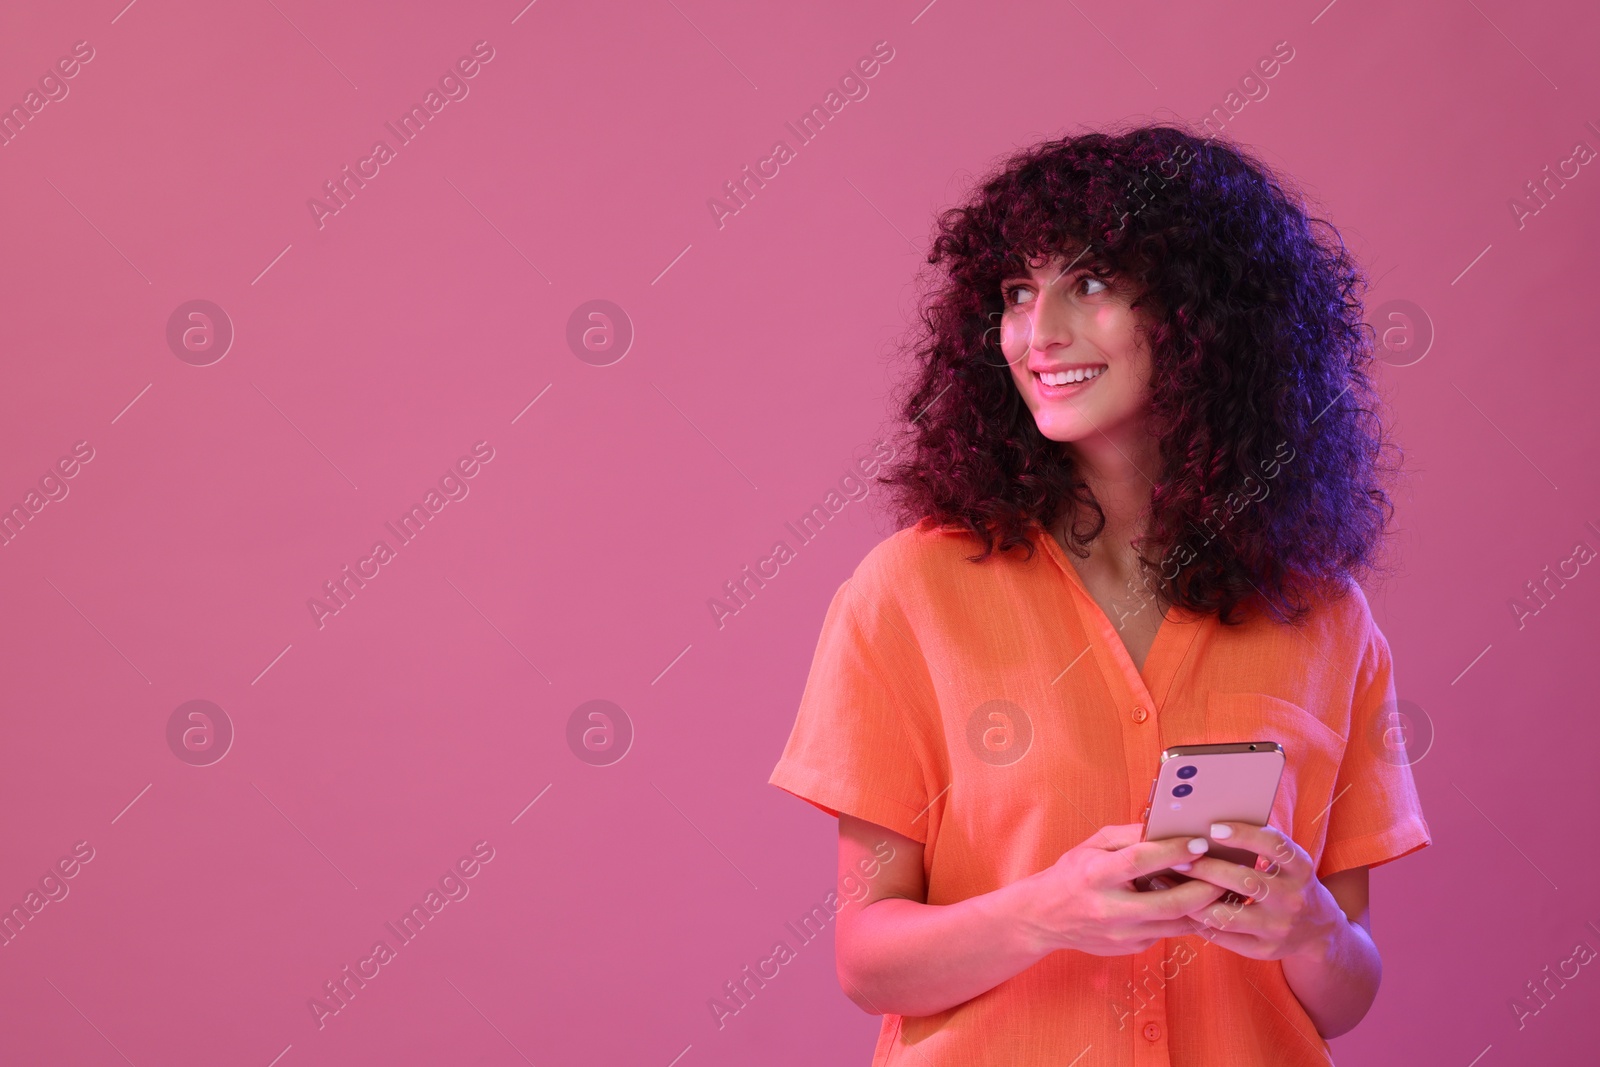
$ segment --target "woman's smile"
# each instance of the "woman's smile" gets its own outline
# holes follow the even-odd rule
[[[1076,396],[1085,391],[1098,380],[1108,368],[1104,363],[1087,367],[1082,367],[1053,371],[1033,370],[1032,375],[1036,390],[1041,398],[1047,400],[1063,400]]]

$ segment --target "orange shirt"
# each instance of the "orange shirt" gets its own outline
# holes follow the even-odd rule
[[[1270,819],[1313,857],[1319,876],[1392,860],[1431,843],[1408,765],[1386,756],[1381,737],[1394,696],[1390,651],[1357,584],[1344,599],[1319,604],[1298,629],[1258,616],[1238,628],[1174,607],[1161,625],[1141,673],[1057,541],[1034,523],[1036,553],[1024,562],[1021,549],[976,565],[963,558],[980,550],[973,538],[925,519],[875,546],[831,600],[791,736],[769,781],[835,816],[846,812],[922,842],[929,904],[945,904],[984,894],[1043,869],[1105,825],[1141,822],[1162,749],[1173,745],[1276,740],[1287,760]],[[923,1067],[1157,1065],[1323,1065],[1332,1057],[1275,961],[1256,961],[1188,935],[1164,940],[1142,953],[1117,958],[1059,950],[986,993],[934,1016],[884,1016],[872,1065],[917,1064]]]

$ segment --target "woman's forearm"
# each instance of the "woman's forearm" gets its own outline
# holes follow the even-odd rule
[[[1024,919],[1032,886],[1027,878],[994,891],[947,905],[931,905],[893,896],[872,902],[854,917],[848,959],[842,950],[837,961],[840,982],[852,1001],[871,1013],[916,1016],[932,1015],[962,1003],[997,986],[1053,951]]]
[[[1366,1014],[1375,999],[1381,979],[1382,968],[1381,957],[1372,939],[1360,924],[1344,918],[1332,935],[1312,952],[1284,957],[1281,962],[1287,982],[1324,1038],[1336,1037],[1354,1028]]]

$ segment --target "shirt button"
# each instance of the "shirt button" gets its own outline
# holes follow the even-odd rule
[[[1136,706],[1131,713],[1131,717],[1135,723],[1144,723],[1148,717],[1148,711],[1142,706]]]
[[[1147,1022],[1143,1028],[1143,1036],[1150,1041],[1154,1042],[1159,1040],[1162,1032],[1160,1025],[1154,1022]]]

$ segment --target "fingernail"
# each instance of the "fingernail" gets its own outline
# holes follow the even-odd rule
[[[1209,843],[1207,839],[1202,837],[1197,837],[1190,840],[1187,845],[1187,850],[1193,854],[1198,855],[1207,852],[1209,848]],[[1216,828],[1214,825],[1213,832]]]
[[[1229,826],[1219,823],[1213,823],[1210,828],[1210,836],[1214,839],[1225,839],[1231,837],[1233,831]]]
[[[1173,870],[1181,872],[1187,872],[1192,869],[1192,863],[1182,863],[1171,866]]]

